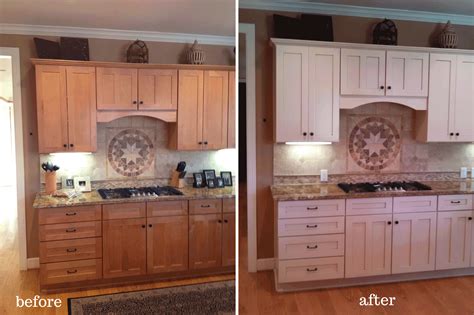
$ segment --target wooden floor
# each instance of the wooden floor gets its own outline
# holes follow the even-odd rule
[[[234,275],[217,276],[197,278],[188,280],[169,281],[140,285],[126,286],[74,292],[61,294],[39,294],[38,270],[32,270],[20,272],[19,267],[17,230],[16,217],[11,209],[11,202],[8,207],[5,199],[1,199],[2,203],[0,206],[0,315],[33,314],[67,314],[67,299],[73,297],[89,296],[105,294],[149,289],[209,282],[234,279]],[[44,298],[60,298],[62,301],[62,307],[58,309],[44,309],[38,308],[22,309],[16,308],[16,296],[23,298],[32,298],[37,294]]]

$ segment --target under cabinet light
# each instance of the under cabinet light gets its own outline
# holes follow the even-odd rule
[[[65,155],[63,156],[72,155],[90,155],[93,153],[91,152],[60,152],[56,153],[49,153],[50,156],[58,156]]]
[[[290,145],[303,145],[301,146],[308,145],[330,145],[333,143],[331,142],[285,142],[285,144]]]

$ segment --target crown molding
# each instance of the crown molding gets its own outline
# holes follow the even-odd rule
[[[295,12],[304,13],[324,14],[329,15],[353,16],[373,18],[385,18],[397,20],[403,20],[438,23],[446,23],[449,19],[452,24],[474,26],[474,16],[441,13],[421,11],[393,9],[385,8],[356,6],[350,5],[333,4],[309,2],[281,2],[267,1],[257,2],[250,0],[240,0],[239,4],[239,8],[259,10]]]
[[[193,43],[196,39],[200,44],[230,46],[235,46],[235,37],[231,36],[226,36],[180,33],[170,33],[145,31],[123,30],[112,29],[90,28],[40,25],[12,24],[8,24],[0,23],[0,34],[34,35],[39,36],[61,36],[104,39],[133,40],[139,39],[144,41],[182,43]]]

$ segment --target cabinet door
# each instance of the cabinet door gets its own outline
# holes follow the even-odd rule
[[[236,102],[235,104],[236,98],[235,71],[230,71],[229,76],[228,111],[228,115],[227,146],[229,148],[236,148]]]
[[[294,46],[277,46],[276,51],[276,99],[275,138],[276,142],[293,142],[306,141],[309,133],[308,118],[308,47]]]
[[[96,67],[97,77],[97,110],[137,110],[137,69],[125,68],[106,68]]]
[[[207,214],[203,215],[189,215],[189,269],[201,269],[217,267],[221,266],[222,252],[222,223],[221,214]]]
[[[203,137],[204,149],[213,150],[222,149],[227,147],[228,115],[228,91],[229,87],[227,71],[204,71],[204,92],[203,115]]]
[[[339,94],[340,72],[340,49],[332,48],[323,48],[313,47],[309,49],[309,105],[309,141],[339,141]]]
[[[67,97],[68,119],[69,151],[82,152],[95,152],[97,149],[97,138],[96,105],[96,79],[94,67],[66,67],[67,83]]]
[[[146,219],[126,219],[103,221],[103,274],[104,278],[109,278],[141,275],[146,273]]]
[[[436,270],[470,267],[471,246],[472,220],[473,211],[454,211],[452,212],[438,212],[437,236],[436,251]]]
[[[141,110],[177,110],[177,76],[178,78],[177,70],[171,69],[138,69],[138,96],[139,104],[138,108]]]
[[[180,271],[187,270],[188,266],[188,216],[170,216],[164,217],[147,218],[148,225],[147,230],[147,273],[158,273]]]
[[[235,265],[235,213],[229,213],[227,214],[223,214],[223,223],[222,240],[223,238],[222,245],[222,266],[231,266]]]
[[[341,51],[341,95],[373,95],[377,96],[381,95],[385,95],[385,50],[346,49],[342,48]]]
[[[346,278],[367,276],[384,275],[391,273],[391,249],[392,235],[391,214],[380,215],[346,216]]]
[[[203,71],[197,70],[179,70],[178,108],[178,113],[177,126],[175,131],[177,139],[176,140],[176,150],[199,150],[202,148],[203,100],[204,76]]]
[[[436,230],[436,212],[429,212],[425,213],[416,213],[394,214],[393,221],[394,222],[393,229],[392,273],[404,273],[434,270],[435,266]]]
[[[387,51],[386,80],[386,96],[403,96],[424,97],[428,96],[428,74],[429,54],[420,52]]]
[[[455,101],[454,124],[454,129],[456,141],[474,141],[474,56],[462,55],[457,56]]]
[[[48,153],[66,151],[68,150],[68,137],[66,85],[66,72],[65,67],[61,66],[37,65],[36,69],[37,116],[38,118],[38,135],[39,153]]]

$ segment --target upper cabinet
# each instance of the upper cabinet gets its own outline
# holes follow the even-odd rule
[[[387,51],[386,60],[386,96],[393,96],[418,97],[426,97],[428,94],[428,77],[429,53],[419,52],[393,51]]]
[[[137,69],[125,68],[107,68],[97,67],[97,110],[137,110]]]
[[[236,112],[236,90],[235,86],[236,82],[236,75],[235,71],[229,71],[229,79],[228,83],[229,87],[228,92],[228,103],[229,101],[228,110],[228,116],[227,145],[228,148],[236,148],[236,119],[237,121]]]
[[[138,108],[145,110],[177,110],[177,99],[178,75],[176,69],[138,69]]]

